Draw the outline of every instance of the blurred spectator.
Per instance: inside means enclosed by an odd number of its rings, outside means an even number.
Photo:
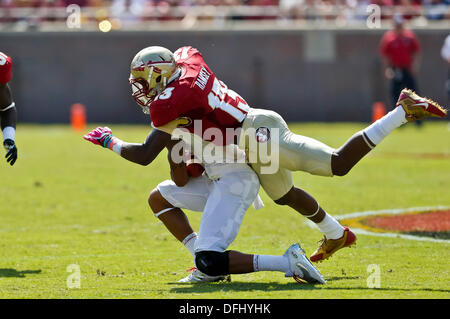
[[[66,7],[70,5],[71,4],[75,4],[81,7],[83,7],[88,6],[89,2],[88,0],[65,0],[63,1]]]
[[[166,21],[181,21],[187,17],[193,17],[198,20],[212,21],[217,20],[278,20],[282,21],[293,20],[316,21],[320,23],[324,20],[343,26],[355,23],[360,24],[367,16],[367,5],[376,4],[382,8],[382,19],[391,18],[393,12],[401,13],[406,21],[418,17],[423,17],[429,20],[450,19],[450,0],[0,0],[0,23],[5,22],[11,23],[27,21],[37,25],[44,21],[61,21],[61,17],[64,16],[64,8],[71,4],[76,4],[83,8],[85,13],[84,18],[91,21],[97,19],[99,15],[104,16],[109,15],[120,24],[133,24],[139,22],[151,20]],[[190,10],[191,7],[202,6],[201,10]],[[222,9],[217,7],[227,7]]]
[[[444,2],[445,1],[437,0],[423,0],[423,4],[426,10],[426,18],[432,20],[440,20],[445,18],[445,14],[447,6]]]
[[[382,37],[379,48],[383,64],[383,69],[385,77],[390,81],[390,86],[392,102],[392,107],[395,107],[399,95],[402,89],[406,87],[417,92],[416,82],[414,77],[418,69],[418,57],[420,50],[420,45],[413,31],[409,30],[404,27],[404,19],[402,15],[396,14],[393,18],[394,29],[387,31]]]
[[[264,6],[278,6],[279,2],[279,0],[249,0],[245,1],[238,1],[236,2],[241,2],[242,5],[247,5]]]
[[[450,101],[450,33],[446,38],[443,46],[441,50],[441,55],[444,60],[447,64],[448,70],[448,78],[445,85],[448,94],[448,98]]]
[[[412,18],[420,16],[421,4],[422,3],[417,1],[411,0],[394,0],[394,5],[399,6],[401,7],[395,12],[397,12],[402,15],[403,19],[407,20],[411,20]]]
[[[112,2],[110,14],[113,19],[118,19],[121,23],[126,24],[131,24],[139,22],[141,18],[141,14],[143,13],[147,0],[113,0]]]

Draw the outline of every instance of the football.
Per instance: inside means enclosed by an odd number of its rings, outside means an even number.
[[[191,161],[189,161],[186,166],[187,166],[187,171],[189,176],[194,177],[198,177],[202,175],[205,169],[204,168],[201,164]]]

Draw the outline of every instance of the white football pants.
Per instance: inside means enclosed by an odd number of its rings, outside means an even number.
[[[245,213],[256,197],[258,193],[260,184],[257,176],[253,170],[248,166],[236,165],[237,169],[224,174],[217,180],[211,180],[205,174],[197,178],[191,178],[185,186],[181,187],[176,186],[173,181],[167,180],[159,184],[157,188],[163,197],[171,204],[176,207],[189,210],[203,212],[195,248],[196,252],[205,250],[222,252],[226,250],[236,237],[240,228]]]

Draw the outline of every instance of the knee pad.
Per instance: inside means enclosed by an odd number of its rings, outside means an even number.
[[[218,276],[225,275],[229,274],[229,251],[222,252],[212,251],[200,251],[195,254],[195,264],[198,270],[199,270],[207,275],[212,276]]]

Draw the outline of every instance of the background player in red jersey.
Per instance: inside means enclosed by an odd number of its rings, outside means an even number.
[[[402,89],[406,87],[414,91],[418,92],[417,85],[415,77],[418,71],[420,44],[413,30],[407,29],[404,27],[405,22],[402,15],[396,14],[393,19],[394,28],[385,32],[381,40],[379,49],[382,60],[383,69],[385,77],[390,81],[390,86],[391,100],[394,105]]]
[[[12,59],[4,53],[0,52],[0,107],[1,127],[3,135],[3,145],[7,151],[6,156],[7,161],[12,165],[16,162],[18,154],[16,145],[15,144],[15,133],[17,118],[17,113],[14,101],[13,102],[10,88],[8,84],[12,77]]]

